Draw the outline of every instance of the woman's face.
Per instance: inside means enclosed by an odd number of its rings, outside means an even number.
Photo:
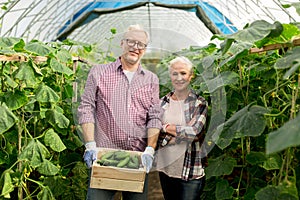
[[[179,92],[182,91],[187,90],[189,85],[192,78],[192,74],[190,69],[189,69],[185,63],[177,62],[172,65],[170,69],[170,76],[172,84],[174,88],[174,90]]]

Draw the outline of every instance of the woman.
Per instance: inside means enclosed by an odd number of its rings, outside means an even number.
[[[163,121],[163,130],[160,135],[163,140],[160,139],[158,150],[156,156],[156,168],[159,172],[160,182],[165,200],[191,200],[200,199],[201,192],[204,186],[205,177],[204,176],[204,167],[201,162],[201,138],[203,137],[208,107],[207,101],[189,88],[190,82],[193,75],[193,64],[185,57],[177,57],[170,62],[169,69],[169,73],[174,90],[162,98],[161,106],[164,110]]]

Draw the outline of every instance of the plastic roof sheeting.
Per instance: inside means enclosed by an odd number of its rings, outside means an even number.
[[[149,32],[152,38],[150,45],[153,49],[162,49],[166,51],[174,51],[194,45],[200,46],[208,44],[215,28],[222,33],[227,34],[237,29],[241,29],[247,24],[259,19],[263,19],[271,23],[278,20],[282,23],[300,22],[300,18],[294,6],[286,8],[282,5],[298,3],[300,2],[297,0],[206,0],[192,1],[188,0],[184,1],[180,0],[146,1],[135,1],[131,0],[115,1],[66,0],[62,1],[58,0],[0,0],[0,5],[2,9],[0,13],[0,32],[1,36],[14,37],[21,37],[28,41],[34,39],[38,39],[46,42],[55,40],[61,37],[64,32],[69,31],[65,36],[78,41],[90,43],[96,43],[100,45],[107,46],[111,36],[110,29],[117,28],[117,34],[111,41],[112,47],[118,49],[120,39],[122,31],[126,29],[128,25],[139,23],[143,25]],[[205,12],[205,16],[197,14],[195,7],[182,9],[174,8],[174,5],[188,5],[190,4],[197,5]],[[139,4],[143,6],[134,6],[128,9],[123,7]],[[159,6],[156,4],[164,4],[170,6]]]

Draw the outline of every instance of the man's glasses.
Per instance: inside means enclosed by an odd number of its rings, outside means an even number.
[[[137,44],[137,49],[142,50],[144,50],[147,46],[147,45],[139,41],[128,39],[124,39],[126,42],[128,46],[133,47]]]

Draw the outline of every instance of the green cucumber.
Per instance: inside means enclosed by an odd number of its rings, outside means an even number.
[[[124,167],[128,164],[130,160],[130,156],[127,156],[126,158],[120,161],[117,165],[117,167],[123,168]]]
[[[110,159],[114,154],[114,152],[112,151],[110,152],[108,152],[102,155],[101,158],[101,159],[105,160],[103,159]]]
[[[114,154],[114,159],[117,160],[123,160],[128,157],[130,157],[130,154],[128,152],[122,151],[116,151]]]

